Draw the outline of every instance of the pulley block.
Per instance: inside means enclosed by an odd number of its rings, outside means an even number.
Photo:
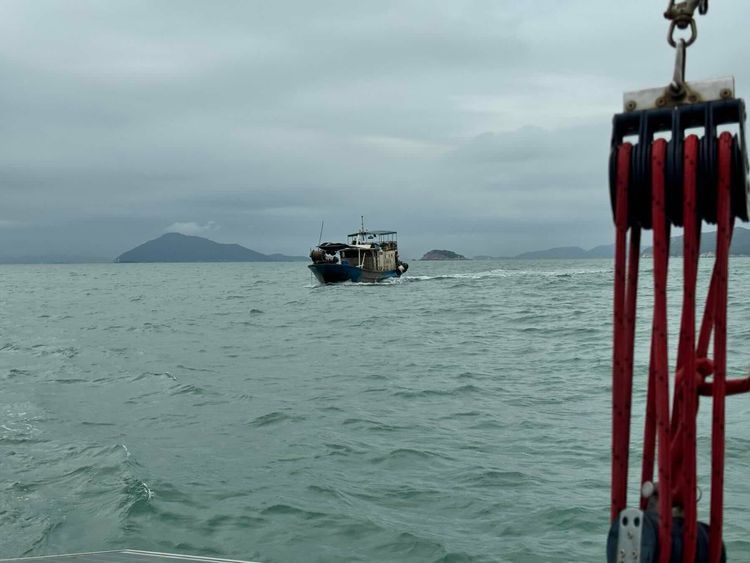
[[[744,221],[750,220],[750,185],[748,181],[748,159],[745,135],[745,105],[743,99],[725,99],[666,108],[646,109],[615,114],[613,122],[609,168],[610,199],[614,217],[616,209],[616,183],[618,147],[633,138],[633,148],[631,153],[628,198],[628,224],[648,229],[652,228],[651,205],[652,198],[651,181],[652,141],[658,136],[668,139],[665,188],[668,220],[672,225],[683,226],[682,190],[684,169],[684,141],[687,134],[698,134],[700,138],[698,164],[697,206],[699,218],[708,223],[716,223],[717,142],[720,129],[735,129],[732,140],[732,175],[731,208],[732,216]]]

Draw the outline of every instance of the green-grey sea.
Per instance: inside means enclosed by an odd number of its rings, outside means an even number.
[[[274,562],[420,561],[429,562],[603,562],[609,514],[612,261],[510,261],[413,262],[406,276],[387,284],[318,286],[303,263],[30,265],[0,266],[0,558],[128,548]],[[725,535],[730,561],[750,561],[750,395],[728,400]],[[746,375],[750,361],[750,259],[737,259],[732,263],[729,322],[729,365],[732,375]],[[632,455],[634,473],[638,467],[649,320],[644,316],[639,327]],[[699,419],[700,516],[707,521],[710,404],[703,400]],[[681,260],[671,265],[671,348],[675,349]],[[650,311],[650,296],[640,298],[641,315]],[[652,271],[644,262],[642,278],[647,287]],[[635,504],[636,474],[632,475],[630,501]],[[707,258],[700,267],[704,279],[712,264]]]

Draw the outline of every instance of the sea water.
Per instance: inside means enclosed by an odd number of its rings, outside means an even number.
[[[388,284],[318,286],[303,263],[46,265],[0,267],[0,557],[125,548],[191,553],[270,562],[321,561],[502,561],[515,562],[602,561],[609,519],[612,265],[607,261],[413,262],[407,276]],[[728,399],[725,537],[731,560],[750,560],[750,395]],[[736,259],[732,266],[729,321],[730,373],[744,376],[750,362],[750,259]],[[651,298],[644,289],[638,338],[631,481],[637,480]],[[704,399],[699,418],[700,516],[708,520],[710,406]],[[681,261],[672,264],[670,349],[674,349]],[[644,288],[649,286],[651,269],[643,265]],[[706,259],[700,269],[704,281],[712,263]]]

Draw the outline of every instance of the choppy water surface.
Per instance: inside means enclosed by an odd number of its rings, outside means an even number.
[[[265,561],[603,561],[609,499],[611,266],[609,261],[473,262],[414,264],[406,277],[393,284],[316,287],[303,264],[242,264],[2,266],[0,279],[0,557],[125,548],[186,552]],[[731,560],[750,560],[750,397],[731,397],[728,408],[726,537]],[[730,313],[730,368],[745,373],[750,362],[750,259],[734,261]],[[700,476],[706,488],[708,406],[701,411]],[[646,329],[639,332],[639,385],[642,390]],[[708,494],[705,490],[700,513],[707,520]],[[640,418],[642,399],[633,407]]]

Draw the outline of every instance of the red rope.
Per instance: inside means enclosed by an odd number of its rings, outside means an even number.
[[[710,561],[716,563],[720,562],[722,543],[725,427],[726,365],[726,333],[728,270],[728,257],[731,238],[732,222],[730,205],[731,185],[732,135],[725,131],[719,137],[718,164],[719,170],[717,186],[718,195],[717,212],[717,229],[715,314],[713,395],[711,500]]]
[[[698,136],[690,135],[685,139],[684,146],[683,210],[684,224],[683,273],[684,282],[681,327],[677,362],[671,431],[672,435],[671,452],[671,471],[674,478],[672,492],[672,504],[684,508],[683,562],[694,563],[697,536],[696,475],[696,439],[697,393],[695,345],[695,320],[696,290],[700,232],[696,204],[697,161],[699,144]]]
[[[611,519],[614,520],[627,505],[627,485],[630,413],[627,403],[627,375],[628,363],[626,357],[627,340],[626,301],[626,249],[628,225],[628,190],[632,144],[624,143],[618,148],[617,163],[617,188],[615,219],[616,230],[615,253],[613,361],[613,406]]]
[[[646,417],[644,427],[644,432],[641,483],[653,482],[654,465],[656,438],[656,419],[655,396],[655,379],[653,355],[653,336],[652,334],[651,353],[649,363],[649,368],[647,390]],[[640,509],[646,511],[648,504],[648,498],[641,496]]]
[[[630,431],[632,398],[632,387],[634,360],[634,350],[636,315],[637,296],[641,233],[641,226],[635,225],[630,228],[630,247],[627,270],[626,309],[626,315],[625,320],[626,328],[624,356],[625,364],[624,402],[627,415],[625,422],[624,441],[625,445],[626,461],[629,460]]]
[[[696,290],[701,228],[696,207],[697,187],[697,167],[699,140],[697,136],[691,135],[685,139],[683,205],[684,238],[683,259],[683,313],[681,330],[680,355],[678,352],[678,372],[676,386],[680,385],[682,392],[682,451],[683,455],[679,497],[682,501],[685,518],[683,563],[694,563],[697,544],[697,475],[696,428],[698,404],[696,373],[695,333],[696,305]]]
[[[701,232],[701,223],[697,197],[699,139],[693,134],[684,139],[683,215],[684,219],[683,300],[672,413],[670,417],[667,306],[667,284],[670,232],[670,223],[666,207],[666,140],[658,139],[651,144],[651,208],[653,231],[654,301],[641,474],[641,482],[653,481],[655,462],[658,457],[658,483],[660,563],[670,562],[673,508],[681,508],[685,521],[683,532],[683,563],[694,563],[697,546],[697,525],[696,428],[699,394],[713,397],[710,562],[719,563],[722,551],[725,396],[750,391],[750,378],[726,380],[726,339],[728,260],[733,226],[731,210],[732,156],[732,134],[722,133],[718,139],[717,212],[717,237],[716,256],[699,335],[696,339],[696,290]],[[632,145],[625,143],[618,147],[616,177],[613,378],[612,497],[611,514],[613,521],[627,505],[627,488],[636,304],[641,231],[639,226],[629,227],[630,219],[628,206]],[[713,334],[713,361],[707,356]],[[647,499],[641,498],[641,509],[647,509]],[[630,248],[627,254],[628,230],[630,234]]]
[[[652,142],[652,214],[653,236],[654,288],[654,304],[652,354],[654,381],[654,396],[658,444],[660,539],[660,563],[669,563],[671,551],[672,503],[671,495],[670,448],[669,383],[667,333],[667,278],[669,246],[669,229],[666,217],[665,182],[665,164],[667,143],[663,138]]]

